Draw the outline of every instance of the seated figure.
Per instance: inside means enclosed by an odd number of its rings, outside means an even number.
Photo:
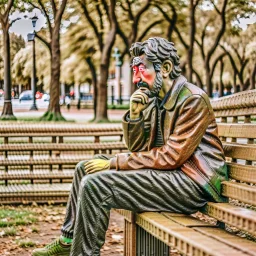
[[[33,250],[33,256],[55,256],[59,255],[86,256],[98,256],[104,243],[109,221],[110,208],[125,209],[135,212],[156,211],[162,211],[191,214],[201,209],[209,201],[222,202],[226,200],[221,195],[221,182],[227,178],[225,161],[223,149],[217,133],[217,126],[212,108],[206,93],[186,80],[181,74],[178,55],[173,43],[161,38],[150,38],[144,42],[133,43],[130,50],[132,56],[133,82],[139,87],[130,98],[130,109],[124,116],[122,121],[125,141],[131,153],[121,153],[112,158],[103,155],[97,156],[92,160],[80,162],[76,168],[67,208],[65,220],[61,230],[62,236],[44,248]]]

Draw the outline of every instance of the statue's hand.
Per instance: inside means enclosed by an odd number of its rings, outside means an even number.
[[[130,118],[132,119],[136,119],[140,117],[140,114],[143,110],[147,108],[149,100],[149,98],[147,94],[145,94],[145,90],[141,89],[140,89],[136,91],[132,94],[130,101]]]
[[[110,160],[97,159],[93,159],[93,160],[88,161],[84,164],[85,170],[87,174],[91,174],[99,171],[105,170],[109,170],[110,166]]]

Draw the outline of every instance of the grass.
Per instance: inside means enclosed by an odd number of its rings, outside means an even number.
[[[33,226],[32,225],[31,229],[33,233],[39,233],[39,229],[37,227]]]
[[[27,239],[23,240],[16,240],[16,243],[20,246],[18,247],[25,248],[34,247],[36,244],[34,241]]]
[[[17,232],[16,228],[12,227],[7,227],[6,229],[5,227],[1,233],[1,235],[5,237],[6,236],[16,236]]]
[[[37,220],[33,213],[32,213],[28,211],[22,211],[10,209],[0,209],[0,227],[4,228],[5,227],[9,227],[23,225],[27,225],[36,222]]]

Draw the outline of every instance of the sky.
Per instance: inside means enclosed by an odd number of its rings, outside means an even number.
[[[42,14],[40,10],[36,9],[35,8],[32,12],[20,13],[17,11],[13,13],[10,17],[11,20],[13,20],[17,18],[22,18],[19,20],[15,21],[10,29],[10,32],[13,32],[18,35],[22,35],[25,40],[27,39],[27,34],[33,32],[33,30],[38,31],[44,26],[46,26],[46,19]],[[38,18],[38,20],[35,28],[33,28],[31,19],[30,18],[34,16],[35,14]],[[28,17],[23,17],[26,15]]]

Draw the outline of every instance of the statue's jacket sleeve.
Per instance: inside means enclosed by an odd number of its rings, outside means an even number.
[[[202,187],[215,201],[220,202],[224,200],[221,196],[221,182],[227,179],[227,170],[223,148],[220,140],[218,136],[217,127],[214,114],[207,95],[199,88],[191,84],[187,83],[180,85],[178,80],[172,92],[164,106],[165,112],[161,123],[164,145],[160,147],[155,147],[136,152],[118,154],[111,159],[110,168],[122,171],[123,170],[153,169],[160,170],[172,170],[179,169],[185,173]],[[142,138],[143,122],[143,118],[135,124],[126,129],[133,129],[132,133],[125,132],[126,141],[131,151],[140,150],[143,146],[143,140],[138,139]]]
[[[138,120],[131,120],[129,115],[130,111],[127,111],[123,118],[122,122],[124,137],[125,142],[129,151],[134,152],[144,151],[148,151],[151,149],[154,142],[154,136],[153,136],[156,132],[156,126],[157,118],[156,107],[155,103],[156,99],[152,98],[150,101],[149,106],[144,110],[142,114]]]

